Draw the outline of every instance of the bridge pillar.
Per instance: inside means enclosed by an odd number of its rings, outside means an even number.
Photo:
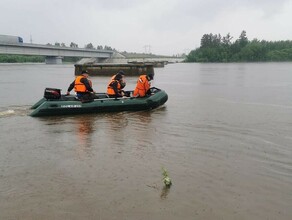
[[[63,57],[57,56],[59,57],[51,56],[46,56],[45,61],[46,64],[62,64],[62,61]]]

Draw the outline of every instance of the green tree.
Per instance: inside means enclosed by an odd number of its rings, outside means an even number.
[[[191,51],[186,57],[185,61],[188,62],[244,62],[273,61],[292,61],[292,41],[281,41],[271,42],[263,40],[254,39],[251,41],[249,41],[245,31],[242,31],[238,39],[232,42],[232,38],[229,33],[223,37],[219,34],[204,34],[201,39],[201,43],[200,47],[196,49]]]
[[[92,43],[88,43],[90,44],[85,45],[85,48],[88,49],[94,49],[94,47]]]
[[[109,46],[105,45],[104,48],[104,50],[114,50]]]
[[[220,33],[218,36],[217,34],[213,35],[212,33],[208,34],[204,34],[202,38],[201,39],[201,48],[216,47],[218,47],[220,45],[221,41],[221,37]]]
[[[75,42],[71,42],[70,45],[71,48],[78,48],[78,44],[74,43]]]
[[[247,31],[243,30],[240,35],[239,38],[239,44],[241,48],[245,47],[248,43],[248,39],[246,33],[246,32]]]

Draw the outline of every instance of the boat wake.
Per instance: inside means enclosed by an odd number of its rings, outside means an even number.
[[[10,106],[6,108],[0,108],[0,118],[10,117],[15,116],[24,116],[28,115],[29,111],[30,111],[29,106]]]
[[[0,112],[0,117],[11,115],[15,113],[15,111],[13,110],[8,110]]]

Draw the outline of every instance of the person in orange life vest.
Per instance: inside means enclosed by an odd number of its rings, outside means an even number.
[[[118,74],[122,75],[122,80],[120,80],[121,85],[122,89],[121,87],[122,90],[126,85],[125,79],[124,78],[125,74],[124,71],[120,70],[117,74],[113,75],[110,81],[109,80],[109,85],[112,81],[112,79],[113,81]]]
[[[123,75],[119,73],[112,77],[112,78],[108,85],[107,90],[107,95],[112,98],[122,97],[124,96],[124,92],[123,92],[122,88],[124,88],[123,81]]]
[[[147,95],[151,95],[151,91],[150,89],[151,85],[150,81],[153,80],[154,76],[154,74],[152,73],[150,73],[146,75],[140,75],[140,76],[137,82],[136,87],[133,93],[133,96],[136,97],[145,97]]]
[[[95,91],[93,90],[91,81],[88,78],[89,74],[88,71],[84,70],[83,70],[80,76],[77,76],[75,80],[71,83],[67,90],[67,95],[70,95],[70,91],[74,88],[74,89],[77,94],[77,96],[80,100],[84,95],[88,95],[92,93],[95,93]]]

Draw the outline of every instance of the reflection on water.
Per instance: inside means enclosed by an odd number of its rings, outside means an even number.
[[[49,137],[58,136],[59,140],[65,141],[69,143],[72,142],[72,147],[74,147],[78,158],[90,157],[94,156],[94,152],[103,149],[105,146],[110,147],[117,147],[119,153],[125,152],[125,146],[133,146],[141,156],[145,154],[145,147],[152,145],[151,140],[151,136],[156,130],[149,130],[149,123],[151,123],[154,111],[141,111],[139,112],[125,112],[107,113],[83,115],[47,117],[35,118],[33,119],[44,123]],[[161,110],[157,109],[158,112],[164,109],[162,107]],[[69,137],[72,140],[68,140]]]
[[[164,186],[162,189],[160,196],[160,197],[162,200],[166,199],[170,191],[170,186]]]
[[[76,117],[73,124],[74,124],[76,134],[78,142],[77,152],[80,157],[84,154],[85,154],[88,156],[90,155],[91,151],[90,151],[92,144],[92,134],[94,131],[94,122],[91,117],[87,117],[85,116],[79,117],[80,116]]]
[[[106,114],[104,116],[104,120],[108,123],[107,126],[107,127],[110,131],[112,133],[118,132],[120,129],[124,129],[128,126],[128,122],[126,114],[123,112],[116,112],[118,113],[114,113]]]

